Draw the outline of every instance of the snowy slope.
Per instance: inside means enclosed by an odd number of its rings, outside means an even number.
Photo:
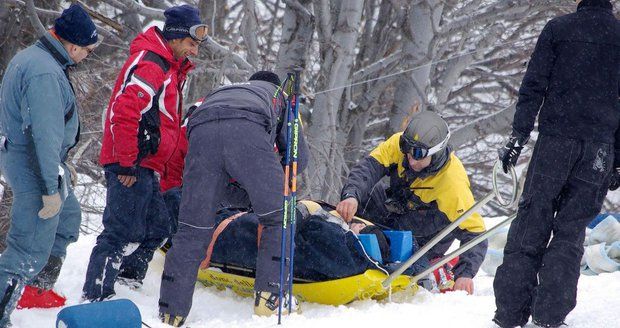
[[[337,307],[303,303],[303,314],[283,318],[283,327],[363,327],[392,326],[397,324],[412,327],[495,327],[490,321],[495,308],[492,286],[492,278],[481,273],[475,279],[476,288],[475,295],[468,296],[460,292],[445,294],[431,294],[423,290],[414,296],[394,296],[392,303],[380,303],[373,301],[356,302],[348,306]],[[260,318],[252,315],[252,300],[240,298],[230,291],[219,291],[197,285],[192,310],[186,325],[191,328],[208,327],[250,327],[255,328],[276,326],[276,318]],[[567,322],[571,328],[620,327],[620,272],[595,276],[582,276],[579,283],[579,296],[577,308],[569,315]],[[58,289],[67,296],[69,305],[75,305],[79,299],[89,256],[96,237],[92,235],[85,235],[68,249],[68,256],[57,285]],[[152,327],[168,327],[159,323],[157,316],[157,304],[163,257],[157,254],[150,267],[143,289],[139,291],[133,291],[124,286],[116,285],[117,298],[129,298],[137,304],[146,323]],[[12,317],[15,328],[44,327],[54,327],[58,309],[53,310],[16,310]]]

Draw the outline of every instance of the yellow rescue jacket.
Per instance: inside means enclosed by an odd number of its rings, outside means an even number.
[[[436,202],[438,208],[452,222],[473,205],[475,201],[470,189],[470,182],[461,161],[452,152],[448,161],[436,174],[423,178],[417,178],[410,185],[411,192],[423,202],[429,204]],[[397,166],[398,177],[405,179],[405,168],[402,164],[406,163],[405,156],[401,151],[399,145],[401,132],[395,134],[372,151],[370,155],[389,172],[390,167]],[[485,225],[479,213],[475,213],[462,223],[458,227],[477,233],[485,231]]]

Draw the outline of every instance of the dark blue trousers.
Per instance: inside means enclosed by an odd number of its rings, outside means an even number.
[[[110,165],[105,167],[105,174],[107,185],[106,206],[103,217],[104,230],[99,236],[91,255],[83,291],[84,298],[93,301],[103,300],[114,295],[114,284],[121,268],[126,271],[135,274],[138,279],[143,278],[154,252],[170,235],[172,227],[171,220],[159,189],[159,183],[152,170],[139,167],[137,171],[137,182],[130,187],[123,186],[119,181],[116,173],[117,165]]]
[[[498,268],[494,282],[497,311],[494,319],[503,326],[519,326],[528,322],[530,315],[537,324],[552,325],[562,323],[568,314],[576,305],[576,295],[586,227],[599,212],[607,193],[613,160],[613,145],[544,135],[539,136],[526,177],[525,188],[520,200],[517,217],[510,227],[502,265]]]

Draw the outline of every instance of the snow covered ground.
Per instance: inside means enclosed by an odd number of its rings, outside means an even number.
[[[283,327],[384,327],[400,325],[404,327],[494,327],[490,320],[495,309],[492,285],[493,278],[481,272],[475,279],[475,295],[471,296],[458,292],[443,294],[432,294],[423,290],[412,296],[394,295],[392,303],[381,303],[373,301],[363,301],[337,307],[304,303],[302,314],[283,318]],[[186,323],[189,328],[210,327],[249,327],[256,328],[276,326],[276,318],[261,318],[252,315],[252,299],[239,297],[229,290],[219,291],[213,288],[205,288],[197,284],[192,311]],[[566,320],[569,327],[620,327],[620,272],[596,276],[582,276],[579,283],[578,305]],[[79,299],[89,256],[96,238],[93,234],[83,236],[69,248],[67,258],[56,288],[68,297],[68,305],[76,305]],[[138,305],[145,323],[152,327],[168,327],[158,322],[157,315],[157,305],[163,257],[157,253],[150,267],[143,289],[137,292],[116,284],[117,298],[128,298]],[[15,328],[54,327],[58,309],[45,310],[15,310],[12,319]]]

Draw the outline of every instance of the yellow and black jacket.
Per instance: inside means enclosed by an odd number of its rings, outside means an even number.
[[[384,193],[384,197],[377,197],[384,203],[386,197],[403,203],[404,211],[399,213],[389,213],[383,203],[376,206],[383,206],[383,211],[373,211],[374,215],[383,217],[368,217],[370,219],[396,229],[412,230],[417,242],[422,246],[441,230],[452,222],[473,205],[475,201],[470,189],[470,183],[461,161],[447,148],[443,161],[430,172],[413,172],[408,166],[405,155],[400,151],[399,140],[402,133],[396,133],[373,150],[368,157],[361,160],[351,171],[342,192],[341,199],[355,197],[360,205],[358,214],[363,215],[372,193]],[[454,239],[458,239],[462,245],[486,230],[482,217],[475,212],[429,252],[429,259],[441,256],[447,251]],[[456,277],[474,277],[486,255],[487,243],[483,242],[462,255],[454,271]],[[389,188],[385,188],[379,181],[385,176],[389,176]],[[433,157],[432,168],[437,159]]]

